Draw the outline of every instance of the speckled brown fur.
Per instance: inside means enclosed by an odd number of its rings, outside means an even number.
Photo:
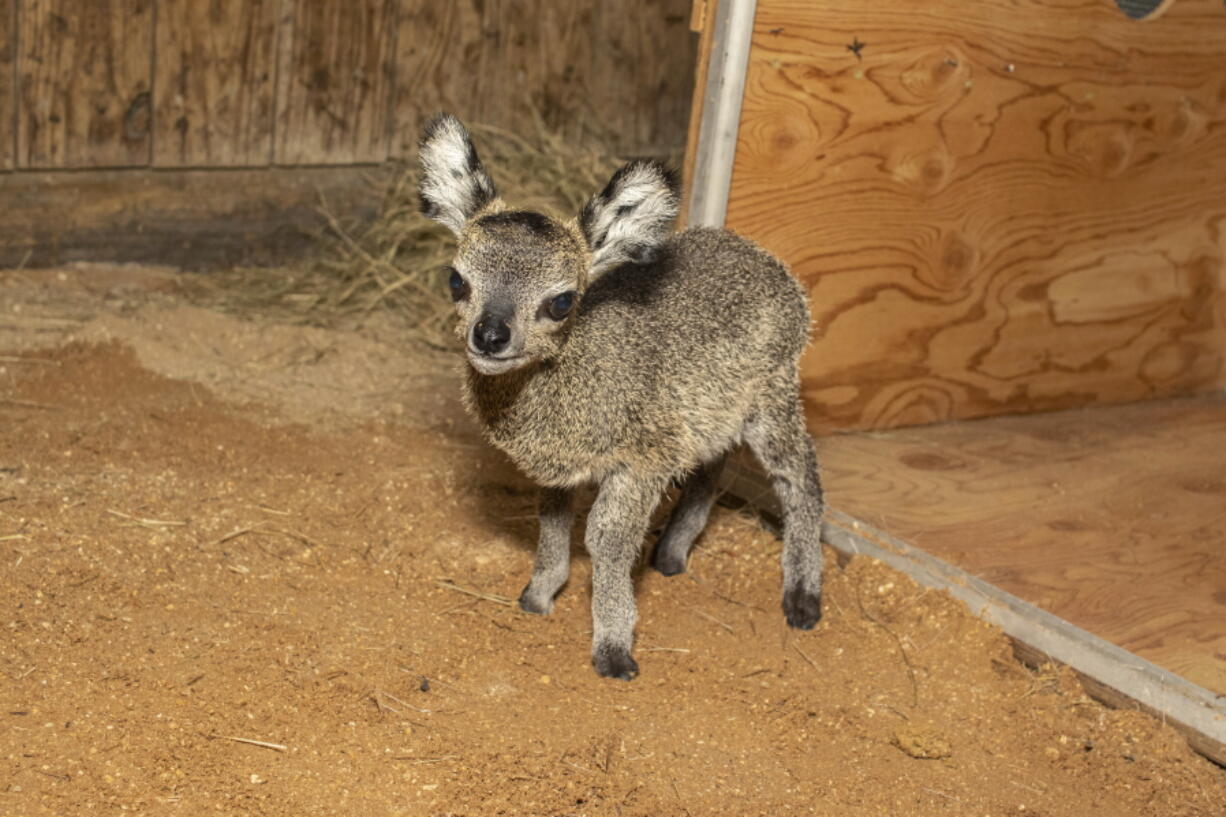
[[[723,229],[699,228],[669,232],[678,201],[671,175],[654,163],[630,163],[570,223],[507,208],[499,197],[471,194],[471,190],[494,190],[462,125],[448,116],[433,122],[422,140],[423,206],[460,237],[453,278],[461,334],[470,360],[465,400],[492,442],[543,488],[541,538],[533,577],[519,601],[526,611],[547,613],[568,575],[571,491],[592,482],[600,487],[588,523],[586,545],[593,558],[593,662],[600,675],[630,679],[638,672],[631,651],[635,613],[631,574],[651,514],[669,482],[684,482],[682,495],[653,564],[665,574],[682,572],[690,547],[705,523],[720,465],[729,450],[744,440],[771,474],[785,509],[784,608],[789,625],[810,629],[820,617],[820,525],[822,502],[815,453],[800,412],[797,361],[808,339],[809,315],[803,291],[782,263],[752,243]],[[575,304],[560,318],[560,305]]]

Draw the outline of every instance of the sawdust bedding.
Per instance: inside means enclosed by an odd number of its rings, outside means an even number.
[[[640,679],[629,684],[598,679],[589,668],[588,565],[578,546],[574,575],[551,618],[522,616],[510,603],[528,575],[535,528],[533,489],[480,440],[459,409],[451,358],[414,350],[390,324],[345,331],[225,315],[185,296],[185,280],[158,269],[94,266],[0,274],[0,770],[0,813],[16,815],[107,813],[309,815],[988,815],[1210,817],[1226,814],[1226,777],[1157,719],[1092,702],[1068,672],[1020,665],[1002,634],[955,602],[869,560],[829,561],[825,619],[810,633],[788,632],[778,608],[778,540],[746,513],[718,509],[687,574],[669,579],[645,570],[638,579]]]

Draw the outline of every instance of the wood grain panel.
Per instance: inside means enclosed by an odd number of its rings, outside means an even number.
[[[688,94],[694,85],[694,61],[679,63],[670,53],[675,43],[684,42],[688,36],[691,0],[644,0],[644,10],[633,18],[639,23],[638,46],[640,55],[637,64],[639,71],[635,83],[638,97],[635,107],[639,114],[634,142],[639,148],[662,154],[679,149],[672,125],[686,121],[689,108]]]
[[[819,444],[831,505],[1216,693],[1226,695],[1226,449],[1226,396],[1214,395],[1052,413],[828,437]]]
[[[1156,21],[1133,22],[1105,0],[988,0],[971,4],[942,0],[913,3],[904,15],[888,0],[759,0],[727,223],[789,260],[810,291],[819,337],[803,363],[804,387],[815,429],[872,428],[1180,394],[1226,386],[1226,202],[1215,179],[1226,177],[1226,14],[1218,0],[1180,0]]]
[[[19,79],[17,165],[29,168],[63,168],[146,165],[150,162],[151,76],[153,12],[152,0],[92,0],[86,3],[63,0],[21,0],[19,15],[17,70]]]
[[[397,59],[396,120],[392,154],[403,157],[414,155],[420,123],[435,112],[445,110],[529,137],[536,133],[540,123],[574,141],[595,137],[616,152],[661,155],[677,151],[684,139],[696,41],[687,28],[688,0],[629,0],[619,3],[579,0],[560,4],[543,0],[464,0],[443,4],[422,0],[406,0],[399,24]]]
[[[15,162],[15,129],[14,103],[16,45],[16,30],[15,3],[11,0],[0,0],[0,171],[11,170]]]
[[[279,0],[211,0],[207,4],[190,0],[158,0],[155,30],[157,69],[154,83],[153,164],[164,167],[265,165],[271,161],[274,102],[275,47]]]
[[[508,128],[530,136],[536,130],[530,117],[532,110],[549,114],[546,98],[564,98],[558,92],[558,73],[573,59],[576,40],[588,33],[576,29],[574,23],[581,13],[590,19],[590,9],[578,5],[552,4],[545,0],[488,0],[484,4],[481,28],[485,40],[480,56],[480,69],[476,84],[482,107],[481,115],[493,123],[520,123]]]
[[[425,122],[437,112],[448,111],[466,121],[482,120],[479,94],[475,93],[475,67],[480,65],[485,38],[482,25],[482,11],[476,0],[458,0],[448,3],[438,3],[433,0],[402,0],[398,23],[396,64],[397,72],[394,107],[395,127],[392,139],[392,154],[399,158],[409,159],[415,156],[421,129]]]
[[[588,89],[591,96],[593,113],[599,112],[609,118],[609,124],[627,134],[636,133],[639,127],[638,95],[635,85],[641,59],[637,26],[633,14],[613,3],[599,5],[596,20],[596,30],[602,33],[598,46],[591,51],[591,65]],[[614,142],[619,148],[625,146],[631,139],[623,138]]]
[[[477,84],[480,106],[479,118],[531,138],[542,124],[575,140],[595,124],[589,95],[606,80],[599,73],[593,55],[607,51],[626,28],[624,20],[616,33],[601,28],[604,12],[600,4],[586,0],[570,3],[552,3],[547,0],[488,0],[483,5],[481,29],[486,40],[480,54],[480,70]],[[633,0],[633,4],[626,5],[640,6],[643,0]],[[598,42],[593,32],[601,32]]]
[[[278,164],[337,164],[384,161],[388,154],[398,12],[395,0],[283,0],[284,12],[280,22],[275,137],[275,159]]]

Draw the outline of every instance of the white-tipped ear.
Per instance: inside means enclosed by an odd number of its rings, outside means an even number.
[[[668,237],[679,206],[677,175],[660,162],[648,160],[637,160],[621,167],[601,192],[590,199],[579,214],[578,223],[593,255],[592,276],[623,263],[647,263],[655,258],[658,250]]]
[[[420,175],[419,188],[422,212],[428,217],[443,224],[459,235],[470,218],[496,198],[497,192],[493,182],[482,165],[468,131],[455,117],[448,114],[439,114],[425,127],[419,146]]]

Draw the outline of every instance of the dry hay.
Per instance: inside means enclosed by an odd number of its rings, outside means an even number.
[[[360,224],[342,224],[323,200],[319,207],[327,226],[320,234],[321,250],[316,259],[293,268],[240,268],[211,275],[201,294],[210,304],[231,312],[322,326],[359,325],[375,310],[394,316],[410,337],[432,347],[445,348],[455,344],[451,306],[445,294],[444,268],[455,247],[450,232],[419,214],[416,162],[394,164],[388,173],[370,179],[382,188],[382,203],[374,220]],[[591,146],[578,146],[540,125],[534,138],[527,139],[495,127],[481,124],[470,126],[485,165],[512,206],[535,209],[569,219],[589,197],[603,186],[619,162],[610,153]]]

